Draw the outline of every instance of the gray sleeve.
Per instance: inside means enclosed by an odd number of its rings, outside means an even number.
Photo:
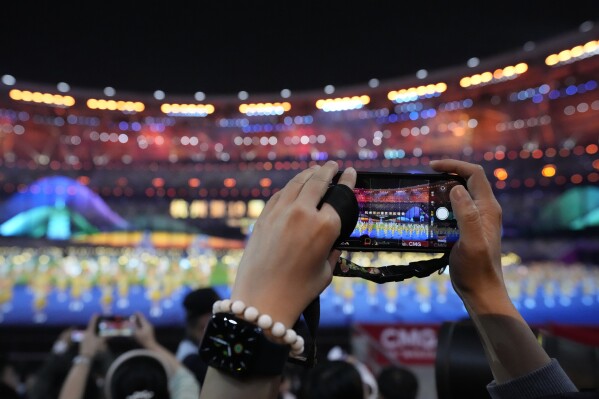
[[[500,385],[493,381],[486,387],[492,399],[529,399],[569,392],[578,392],[577,388],[570,379],[561,367],[556,359],[552,359],[550,363],[526,375],[522,376],[501,384]]]
[[[199,384],[193,375],[183,366],[179,366],[169,381],[169,390],[172,399],[199,399],[200,388]]]

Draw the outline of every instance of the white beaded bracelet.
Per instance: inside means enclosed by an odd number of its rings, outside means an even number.
[[[247,321],[254,323],[264,330],[269,330],[272,335],[277,338],[282,338],[285,343],[291,346],[291,353],[296,356],[304,352],[304,340],[302,336],[296,333],[296,331],[290,328],[286,328],[282,322],[273,322],[272,317],[267,314],[262,314],[254,307],[250,306],[246,307],[245,303],[240,300],[232,301],[229,299],[217,300],[213,305],[213,313],[232,313],[239,317],[241,317]]]

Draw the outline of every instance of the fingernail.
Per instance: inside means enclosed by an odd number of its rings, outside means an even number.
[[[454,198],[459,201],[465,197],[466,193],[464,186],[460,185],[456,185],[451,191],[451,194],[453,194]]]

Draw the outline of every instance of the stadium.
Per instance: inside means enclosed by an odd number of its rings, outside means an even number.
[[[3,342],[11,342],[24,359],[36,331],[58,331],[69,325],[84,326],[92,313],[125,314],[141,309],[165,336],[180,326],[183,316],[180,302],[189,289],[213,285],[224,297],[228,296],[247,239],[267,200],[302,169],[334,159],[341,169],[430,173],[431,159],[454,158],[483,165],[503,210],[503,267],[511,299],[534,329],[569,339],[587,338],[585,345],[599,345],[599,34],[599,25],[590,24],[515,51],[496,54],[469,65],[440,68],[421,76],[407,76],[336,88],[330,94],[319,90],[254,95],[246,99],[234,95],[161,97],[155,93],[78,87],[20,80],[18,76],[2,75],[0,86],[0,324]],[[468,316],[446,273],[386,285],[337,277],[321,296],[322,347],[341,341],[347,346],[355,335],[376,340],[385,326],[396,325],[408,331],[439,333],[443,323],[460,321]],[[432,256],[418,253],[355,252],[343,254],[357,263],[374,267],[407,263]],[[414,343],[412,349],[398,354],[405,363],[430,369],[435,357]],[[383,354],[370,348],[372,362]]]

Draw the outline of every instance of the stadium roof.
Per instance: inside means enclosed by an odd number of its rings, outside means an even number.
[[[191,94],[200,91],[208,95],[235,94],[242,90],[251,93],[277,93],[285,88],[293,92],[368,83],[373,78],[384,80],[411,75],[422,69],[430,71],[465,64],[472,56],[482,59],[506,52],[522,49],[524,45],[549,39],[599,22],[599,8],[594,0],[564,3],[513,1],[496,2],[482,7],[480,2],[362,2],[320,1],[284,2],[143,2],[119,2],[118,6],[96,5],[87,11],[78,3],[61,2],[37,3],[14,1],[3,3],[1,9],[4,16],[0,25],[0,75],[12,75],[19,81],[48,84],[67,83],[74,88],[100,89],[109,86],[119,90],[151,93],[158,89],[170,94]]]

